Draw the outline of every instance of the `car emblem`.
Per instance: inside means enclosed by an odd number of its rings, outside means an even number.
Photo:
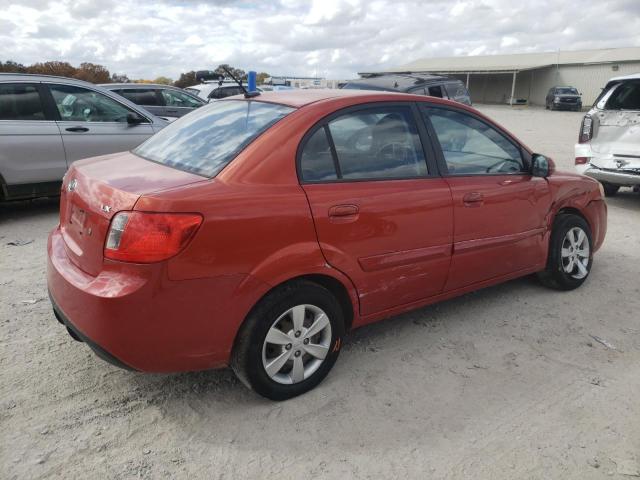
[[[77,185],[77,181],[78,180],[74,179],[70,181],[67,187],[68,192],[73,192],[75,189]]]
[[[627,165],[629,162],[625,160],[620,159],[616,159],[615,161],[617,166],[617,168],[621,168]]]
[[[102,211],[106,213],[108,213],[110,212],[112,207],[108,205],[102,205],[101,208]]]

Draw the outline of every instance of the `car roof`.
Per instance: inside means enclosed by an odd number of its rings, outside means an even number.
[[[35,74],[13,73],[0,73],[0,81],[16,81],[45,82],[55,80],[63,81],[71,84],[95,86],[94,84],[81,80],[67,77],[59,76]]]
[[[157,88],[165,88],[183,90],[179,88],[171,85],[150,83],[108,83],[106,84],[99,84],[99,86],[109,89],[116,87],[117,88],[126,88],[130,89],[143,88],[150,88],[148,87]]]
[[[425,95],[416,95],[399,92],[348,89],[293,89],[295,90],[275,91],[268,91],[262,92],[259,96],[250,98],[253,100],[279,104],[297,108],[303,107],[310,104],[328,100],[355,97],[362,97],[363,102],[369,101],[418,100],[425,100]],[[236,100],[243,97],[238,95],[227,98]]]
[[[459,82],[459,80],[449,77],[438,75],[424,74],[404,73],[402,74],[388,74],[372,75],[367,77],[346,82],[347,84],[364,86],[381,89],[384,88],[402,91],[426,84],[449,81]]]
[[[614,77],[610,79],[609,79],[608,83],[610,82],[628,80],[640,79],[640,73],[636,73],[634,74],[630,74],[630,75]]]

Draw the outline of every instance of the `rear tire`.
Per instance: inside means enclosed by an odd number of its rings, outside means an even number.
[[[620,186],[604,182],[600,182],[602,183],[604,192],[606,197],[611,197],[615,196],[618,192],[620,188]]]
[[[590,273],[593,260],[592,238],[589,226],[583,218],[574,214],[561,214],[556,217],[553,226],[550,241],[547,265],[545,270],[537,274],[541,283],[547,287],[559,290],[572,290],[582,285]]]
[[[327,375],[337,360],[344,335],[344,315],[336,298],[324,287],[309,281],[301,280],[288,283],[270,293],[262,299],[248,316],[238,334],[231,358],[231,366],[241,381],[257,393],[272,400],[285,400],[303,394],[317,386]]]

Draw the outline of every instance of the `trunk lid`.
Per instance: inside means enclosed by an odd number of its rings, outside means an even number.
[[[129,152],[123,152],[75,162],[66,174],[61,191],[60,214],[60,226],[67,254],[73,263],[88,274],[96,276],[100,271],[103,263],[103,249],[111,219],[118,211],[132,210],[141,195],[206,180],[201,176],[178,170],[145,160]]]

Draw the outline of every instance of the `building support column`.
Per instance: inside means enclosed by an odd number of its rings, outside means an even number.
[[[512,106],[515,92],[516,78],[517,73],[515,70],[513,73],[512,84],[510,101],[510,105]]]
[[[468,91],[469,88],[469,83],[470,75],[468,72],[466,75],[466,87]]]

